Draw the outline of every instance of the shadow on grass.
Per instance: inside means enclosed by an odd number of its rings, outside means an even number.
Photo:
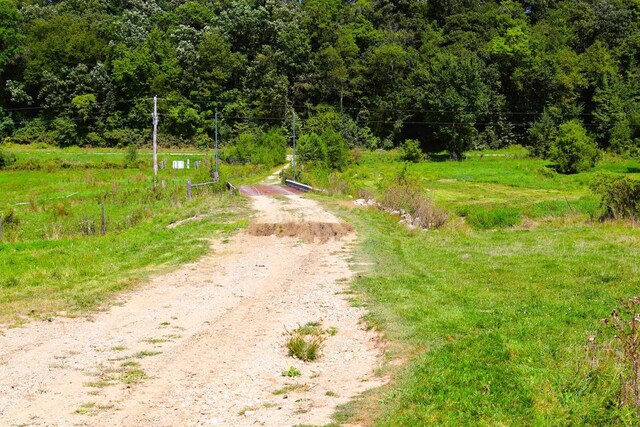
[[[444,153],[438,152],[440,153],[427,153],[428,160],[436,162],[443,162],[452,161],[451,155],[448,153]]]

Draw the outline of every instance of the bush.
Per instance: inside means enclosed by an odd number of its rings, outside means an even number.
[[[6,151],[0,150],[0,170],[12,165],[16,162],[16,157],[13,153]]]
[[[448,219],[446,213],[435,206],[432,200],[425,195],[419,181],[408,176],[405,168],[400,173],[394,182],[390,185],[383,188],[379,200],[380,204],[384,209],[394,211],[403,212],[411,217],[410,225],[424,229],[439,228],[446,224]]]
[[[556,137],[558,128],[557,124],[551,114],[546,110],[539,120],[534,123],[528,131],[529,154],[534,157],[546,158],[549,154],[552,143]]]
[[[270,168],[286,162],[286,138],[275,128],[267,132],[252,133],[246,132],[239,135],[237,139],[236,144],[226,149],[222,156],[227,162],[234,163],[238,162],[243,163],[250,162],[254,164],[263,165]]]
[[[287,144],[286,139],[277,128],[273,128],[266,132],[260,133],[258,139],[258,146],[251,159],[253,163],[265,165],[270,168],[282,164],[286,162],[286,156]]]
[[[59,117],[52,122],[52,133],[55,143],[60,147],[66,147],[68,146],[77,145],[78,139],[77,127],[74,121],[65,117]]]
[[[627,219],[640,220],[640,180],[627,177],[608,176],[604,175],[595,179],[591,186],[592,191],[601,197],[601,206],[604,210],[603,218],[608,219]]]
[[[332,131],[327,131],[322,133],[321,137],[327,148],[327,159],[329,168],[340,171],[345,167],[346,167],[350,160],[350,152],[346,142],[342,136],[336,132]]]
[[[120,148],[127,147],[131,144],[140,144],[143,140],[142,136],[137,132],[131,129],[126,128],[124,129],[111,130],[104,133],[104,140],[108,146]]]
[[[415,163],[421,162],[424,158],[424,155],[421,149],[419,141],[413,139],[409,139],[404,142],[403,147],[403,160]]]
[[[99,134],[95,132],[92,132],[88,133],[85,139],[85,143],[90,147],[101,147],[105,146],[105,142],[104,138],[99,135]]]
[[[127,148],[127,149],[124,162],[125,167],[130,168],[132,168],[137,167],[138,159],[138,149],[136,145],[136,144],[131,143]]]
[[[24,144],[41,143],[50,144],[54,142],[49,132],[47,132],[44,122],[40,119],[35,119],[30,121],[26,122],[24,126],[16,130],[10,138],[11,142],[18,144]]]
[[[583,172],[594,167],[599,156],[599,151],[594,140],[589,136],[580,122],[576,120],[572,120],[561,125],[556,136],[550,151],[550,159],[555,162],[557,171],[564,174],[572,173]]]
[[[20,224],[20,220],[15,209],[11,208],[8,208],[2,215],[2,222],[3,226],[11,227],[12,226],[16,226]]]
[[[328,157],[326,144],[319,135],[315,133],[307,134],[300,137],[297,146],[297,155],[300,161],[305,162],[313,162],[311,163],[326,165]]]

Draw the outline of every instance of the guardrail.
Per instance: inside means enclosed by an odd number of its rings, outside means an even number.
[[[310,186],[299,182],[288,179],[285,179],[285,184],[290,187],[297,189],[301,191],[308,192],[313,190],[313,187]]]

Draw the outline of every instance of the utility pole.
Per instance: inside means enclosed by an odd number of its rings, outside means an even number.
[[[157,178],[158,172],[157,149],[157,128],[158,124],[157,101],[157,95],[155,95],[153,99],[154,101],[154,108],[152,116],[153,124],[153,180],[154,190],[157,186],[158,176]]]
[[[297,149],[296,144],[296,116],[295,109],[292,108],[292,118],[293,140],[293,159],[292,163],[293,167],[293,172],[294,180],[298,179],[297,178],[297,162],[296,153]]]
[[[215,168],[215,179],[219,181],[219,163],[218,142],[218,113],[216,109],[215,116]]]

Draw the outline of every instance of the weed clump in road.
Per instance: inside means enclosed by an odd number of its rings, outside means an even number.
[[[289,356],[294,357],[305,362],[314,361],[318,359],[321,355],[321,350],[325,340],[324,336],[325,332],[321,327],[320,323],[312,322],[299,327],[288,333],[288,338],[286,342],[286,347],[289,352]]]
[[[302,375],[300,371],[296,368],[293,366],[292,366],[287,370],[282,372],[282,376],[290,378],[294,378],[299,376]]]

